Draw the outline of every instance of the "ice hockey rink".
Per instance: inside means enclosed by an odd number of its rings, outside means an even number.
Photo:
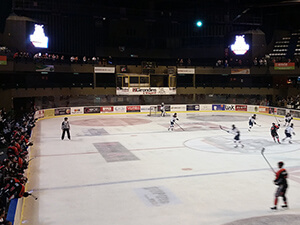
[[[24,199],[21,207],[20,224],[40,225],[100,225],[221,225],[284,224],[295,225],[300,223],[300,121],[293,121],[296,134],[291,145],[286,141],[281,144],[274,143],[270,133],[271,122],[277,122],[274,116],[258,114],[256,122],[262,126],[254,126],[251,132],[248,132],[248,119],[251,113],[219,112],[195,112],[190,113],[178,113],[178,123],[173,131],[168,131],[171,113],[164,117],[135,114],[69,116],[72,140],[62,140],[60,127],[63,117],[40,120],[37,123],[32,136],[33,146],[30,150],[30,167],[27,172],[29,180],[26,186],[27,191],[32,191],[38,200],[31,197]],[[281,209],[282,200],[280,197],[277,212],[271,211],[277,186],[273,184],[274,174],[260,152],[265,147],[264,155],[275,170],[278,161],[284,161],[289,175],[289,187],[287,194],[289,209],[285,210]],[[219,124],[229,130],[234,123],[241,132],[241,139],[245,147],[234,148],[233,135],[221,130]],[[284,136],[283,117],[277,117],[282,121],[278,132],[281,140]]]

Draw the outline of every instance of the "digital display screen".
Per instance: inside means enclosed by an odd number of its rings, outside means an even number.
[[[236,55],[244,55],[249,51],[250,47],[250,45],[246,42],[245,37],[245,35],[236,35],[235,37],[235,41],[230,46],[231,51]]]
[[[34,30],[32,34],[30,34],[30,41],[34,47],[39,48],[48,48],[48,38],[45,34],[44,27],[44,25],[36,24],[34,24]]]

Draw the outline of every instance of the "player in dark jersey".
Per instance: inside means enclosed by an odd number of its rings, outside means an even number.
[[[277,210],[278,197],[282,197],[284,202],[284,205],[282,205],[282,208],[286,208],[288,207],[287,203],[287,199],[285,195],[288,187],[287,180],[288,175],[287,171],[283,168],[284,163],[282,162],[278,162],[278,166],[279,170],[275,173],[276,177],[274,181],[275,185],[279,186],[278,187],[275,194],[274,206],[270,208],[273,210]]]
[[[272,136],[275,143],[276,143],[276,139],[277,141],[277,143],[281,144],[281,142],[279,140],[279,136],[277,132],[278,128],[279,130],[280,124],[276,125],[275,123],[272,123],[272,126],[270,130],[271,132],[271,136]]]

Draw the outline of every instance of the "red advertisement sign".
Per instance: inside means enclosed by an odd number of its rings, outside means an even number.
[[[247,105],[235,105],[235,110],[238,111],[247,111]]]
[[[140,112],[140,106],[126,106],[126,112]]]
[[[100,107],[101,112],[105,113],[106,112],[113,112],[114,111],[114,107],[112,106],[102,106],[104,107]]]
[[[269,113],[269,107],[259,106],[259,112],[265,113]]]

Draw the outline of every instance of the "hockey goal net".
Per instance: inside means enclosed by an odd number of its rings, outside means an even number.
[[[161,114],[159,107],[160,106],[150,106],[150,108],[148,116],[160,116]]]

